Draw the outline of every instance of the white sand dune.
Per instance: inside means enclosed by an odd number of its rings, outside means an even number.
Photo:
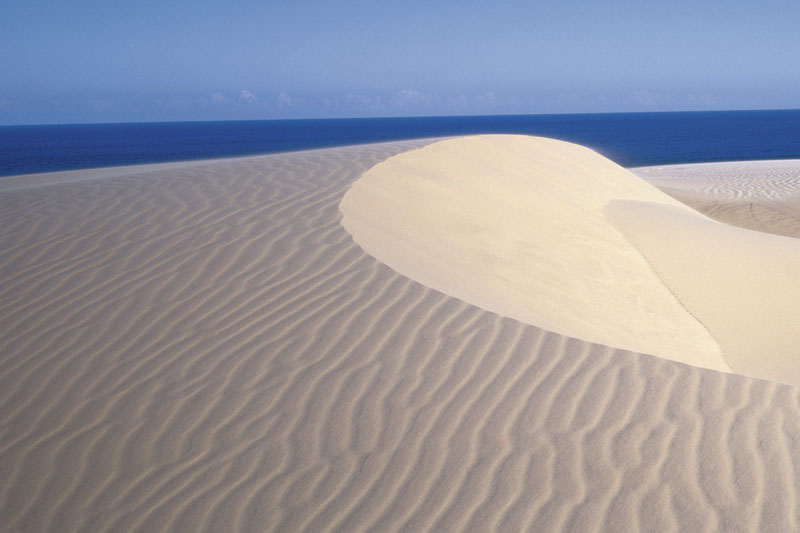
[[[411,141],[210,162],[0,178],[0,529],[10,531],[788,531],[800,529],[800,395],[795,387],[684,364],[576,339],[487,311],[410,279],[364,253],[342,226],[339,205],[351,184],[372,165],[433,141]],[[649,225],[620,243],[648,253]]]
[[[492,135],[442,141],[392,158],[372,168],[356,182],[342,200],[343,224],[366,251],[409,277],[485,309],[570,336],[705,367],[800,384],[800,278],[800,240],[757,233],[715,222],[683,205],[630,172],[586,148],[561,141],[533,137]]]

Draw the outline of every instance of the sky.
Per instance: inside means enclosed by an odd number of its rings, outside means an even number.
[[[226,1],[214,0],[1,0],[0,5],[0,124],[21,124],[405,116],[800,108],[799,32],[800,4],[797,0],[663,1],[592,0],[550,1],[429,0],[425,1],[337,0]]]

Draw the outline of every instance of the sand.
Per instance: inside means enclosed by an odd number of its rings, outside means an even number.
[[[627,200],[672,207],[694,215],[693,211],[619,166],[588,149],[560,141],[532,137],[492,135],[443,141],[387,160],[366,172],[347,193],[342,201],[343,224],[362,248],[399,272],[426,285],[490,311],[563,334],[611,346],[648,353],[717,370],[730,370],[715,339],[669,290],[636,247],[615,226],[604,211],[611,202]]]
[[[421,140],[215,161],[83,171],[0,180],[0,529],[11,531],[629,531],[788,531],[800,529],[800,394],[791,384],[697,366],[707,354],[684,353],[684,363],[576,338],[576,333],[557,333],[413,279],[364,251],[350,233],[345,195],[380,166],[440,145]],[[701,252],[708,240],[725,239],[725,255],[711,259],[741,258],[753,249],[778,266],[791,266],[794,239],[720,226],[637,181],[616,166],[601,163],[610,188],[603,200],[579,195],[576,201],[602,229],[585,235],[602,240],[599,253],[616,253],[615,268],[629,269],[653,298],[640,308],[665,313],[665,326],[706,325],[686,349],[712,339],[724,364],[739,365],[727,348],[728,338],[704,321],[721,315],[700,306],[686,317],[674,303],[694,298],[697,285],[669,252],[684,241],[662,230],[674,223],[695,236],[688,249]],[[759,172],[717,166],[707,188],[692,178],[672,179],[724,209],[727,200],[714,190],[750,195]],[[729,294],[749,312],[752,294],[737,295],[744,284],[770,289],[757,263],[748,264]],[[471,144],[470,154],[503,180],[509,159]],[[769,200],[777,212],[799,179],[800,162],[784,162],[786,191]],[[753,346],[773,347],[770,321],[767,330],[749,329]],[[757,369],[781,358],[766,349],[749,355]],[[544,296],[558,303],[583,291],[563,288]],[[577,147],[587,173],[601,162]],[[503,154],[519,151],[514,139],[495,147]],[[552,218],[568,207],[565,201],[545,207]],[[594,316],[632,311],[617,303]],[[780,320],[780,310],[765,310],[758,320]],[[709,302],[726,291],[721,284],[709,290]],[[689,328],[669,335],[690,338]],[[559,251],[558,234],[547,242]],[[611,281],[621,273],[601,270]],[[597,331],[614,330],[604,321]]]
[[[362,249],[411,279],[489,311],[576,338],[718,370],[729,371],[799,385],[800,381],[800,240],[748,230],[715,221],[690,208],[625,169],[585,147],[556,140],[514,135],[488,135],[442,141],[392,158],[373,167],[354,184],[342,200],[343,224]],[[798,190],[782,179],[783,188],[751,187],[735,197],[768,197],[776,202]],[[724,210],[726,220],[732,218],[732,210]],[[777,228],[777,216],[768,220]]]
[[[793,237],[800,237],[800,170],[796,160],[777,160],[773,161],[748,161],[650,167],[630,170],[671,196],[716,220],[739,227]]]

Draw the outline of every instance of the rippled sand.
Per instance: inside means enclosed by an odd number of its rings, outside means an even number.
[[[682,202],[717,220],[743,228],[800,238],[800,164],[795,160],[776,160],[772,161],[750,161],[661,166],[632,169],[635,173]]]
[[[698,367],[576,339],[490,312],[409,279],[362,251],[341,224],[339,205],[351,184],[374,164],[432,141],[411,141],[220,161],[71,172],[0,180],[0,528],[12,531],[364,531],[564,530],[581,531],[790,531],[800,529],[800,395],[795,387]]]

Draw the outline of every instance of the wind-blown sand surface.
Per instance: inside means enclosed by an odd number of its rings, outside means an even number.
[[[790,531],[800,529],[800,391],[792,386],[699,367],[569,337],[495,313],[412,280],[364,252],[345,229],[339,206],[353,182],[377,163],[415,157],[410,149],[468,145],[471,157],[501,181],[516,172],[507,157],[530,138],[480,146],[475,140],[411,141],[199,163],[134,167],[0,179],[0,513],[3,530],[416,531],[564,530],[571,531]],[[682,361],[711,367],[714,362],[756,376],[732,354],[726,327],[703,322],[750,312],[759,293],[792,279],[791,272],[763,272],[746,258],[755,250],[773,267],[794,267],[795,239],[717,225],[600,159],[580,163],[614,185],[575,200],[602,229],[585,236],[602,239],[600,266],[587,259],[579,284],[631,272],[652,298],[636,309],[664,314],[664,328],[686,346]],[[760,174],[730,163],[693,178],[662,178],[725,211],[724,191],[748,197]],[[790,365],[771,337],[791,333],[765,302],[756,326],[743,332],[754,367]],[[746,263],[728,294],[736,308],[724,313],[704,304],[706,287],[687,274],[685,261],[710,274],[731,259]],[[587,309],[599,300],[581,289],[554,287],[549,306],[574,298],[570,311],[605,319],[626,312],[656,339],[658,331],[617,300],[611,308]],[[783,190],[768,200],[779,214],[799,180],[800,162],[784,162]],[[595,329],[613,339],[615,328],[584,319],[571,335]],[[555,225],[569,201],[560,205],[535,204]],[[593,158],[580,148],[562,147],[565,159]],[[567,329],[563,317],[536,310],[552,326]],[[708,302],[724,297],[725,283],[708,288]],[[687,350],[704,346],[720,349],[694,355]],[[562,231],[576,231],[577,225],[558,224]],[[554,235],[547,244],[566,250]],[[675,260],[675,247],[689,252]]]
[[[800,238],[800,167],[796,160],[776,160],[772,161],[749,161],[649,167],[631,170],[666,193],[712,218],[736,226],[776,234]]]

